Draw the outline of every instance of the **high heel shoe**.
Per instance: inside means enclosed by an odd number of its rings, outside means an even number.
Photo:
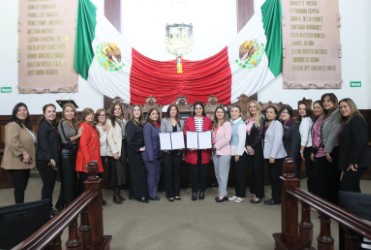
[[[119,196],[118,192],[119,194],[119,192],[117,188],[115,188],[113,194],[113,202],[117,204],[121,204],[123,203]]]
[[[199,200],[203,200],[205,197],[205,193],[204,192],[200,192],[198,198]]]
[[[181,197],[180,196],[176,196],[174,197],[176,201],[177,200],[180,201],[181,199]]]
[[[149,203],[149,201],[146,197],[142,197],[137,200],[143,203]]]
[[[197,199],[197,192],[193,192],[192,194],[192,198],[191,196],[192,201],[196,201]]]

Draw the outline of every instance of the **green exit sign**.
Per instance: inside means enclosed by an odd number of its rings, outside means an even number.
[[[350,81],[350,87],[361,87],[361,81]]]
[[[3,93],[11,93],[12,91],[12,87],[0,87],[0,92]]]

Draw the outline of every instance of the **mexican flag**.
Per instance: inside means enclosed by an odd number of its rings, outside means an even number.
[[[282,72],[282,45],[281,12],[280,0],[266,0],[260,9],[236,36],[231,43],[218,53],[208,58],[197,61],[182,59],[183,73],[177,74],[176,67],[177,63],[176,59],[169,61],[157,61],[147,57],[142,54],[126,42],[122,36],[102,14],[98,14],[95,5],[89,0],[79,0],[74,65],[76,71],[85,79],[92,88],[105,95],[112,98],[119,96],[126,102],[133,104],[143,104],[149,96],[154,96],[159,104],[165,105],[175,102],[178,97],[185,97],[190,104],[196,101],[206,102],[209,96],[215,95],[220,103],[227,104],[237,101],[238,97],[242,94],[249,96],[256,93]]]

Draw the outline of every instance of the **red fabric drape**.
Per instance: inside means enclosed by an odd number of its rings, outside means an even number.
[[[176,74],[176,60],[162,62],[153,60],[140,54],[137,50],[132,49],[132,65],[130,77],[130,87],[131,103],[141,104],[145,103],[146,98],[151,95],[154,96],[159,104],[168,104],[172,103],[180,96],[185,96],[188,102],[193,103],[196,101],[206,102],[208,97],[213,94],[217,97],[220,103],[229,104],[231,95],[231,83],[232,79],[228,59],[228,52],[227,47],[215,55],[201,61],[194,61],[182,60],[183,74]]]

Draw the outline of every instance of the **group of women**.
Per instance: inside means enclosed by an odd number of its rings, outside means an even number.
[[[218,194],[215,198],[216,202],[232,201],[238,203],[245,201],[246,197],[245,179],[247,169],[250,169],[250,202],[254,204],[260,202],[264,197],[264,170],[266,165],[272,190],[272,198],[263,202],[268,205],[281,204],[281,176],[284,159],[288,157],[296,160],[298,166],[296,174],[300,177],[300,164],[304,162],[308,179],[308,190],[336,204],[338,189],[360,192],[359,182],[362,175],[371,164],[368,147],[368,126],[352,100],[348,98],[338,101],[334,94],[328,92],[312,104],[304,100],[298,103],[298,119],[294,119],[294,110],[288,105],[283,105],[279,110],[273,105],[266,107],[264,117],[259,102],[252,100],[248,103],[247,120],[241,118],[241,108],[236,105],[231,106],[228,119],[226,107],[219,106],[215,109],[213,122],[206,116],[203,104],[197,101],[193,106],[193,115],[188,117],[185,122],[179,118],[179,110],[176,104],[169,105],[165,117],[161,121],[159,110],[151,108],[144,123],[141,107],[137,105],[132,106],[131,120],[127,121],[123,118],[124,108],[120,102],[113,102],[107,119],[105,109],[99,109],[95,112],[87,107],[81,113],[81,121],[78,125],[76,108],[71,102],[64,105],[61,119],[57,124],[56,107],[52,104],[48,104],[43,107],[43,117],[39,124],[37,136],[33,132],[26,103],[18,103],[13,110],[11,120],[6,126],[5,135],[5,151],[1,167],[8,170],[14,184],[14,195],[16,203],[24,203],[24,194],[28,181],[30,170],[36,166],[40,173],[43,184],[41,195],[43,199],[49,199],[52,214],[57,213],[53,209],[52,196],[58,170],[61,178],[61,191],[58,203],[58,208],[63,208],[73,201],[84,189],[84,182],[88,177],[86,166],[91,161],[97,161],[99,175],[108,175],[109,184],[113,190],[113,201],[121,205],[125,199],[120,192],[121,186],[127,183],[126,173],[130,172],[130,197],[144,203],[160,199],[157,189],[160,178],[162,160],[165,179],[166,198],[171,202],[181,200],[180,191],[180,164],[185,153],[185,162],[189,164],[192,201],[203,200],[205,196],[208,164],[212,158],[218,185]],[[186,135],[187,131],[211,131],[212,149],[161,150],[159,136],[161,132],[180,132]],[[229,198],[227,188],[230,166],[235,169],[235,194]]]

